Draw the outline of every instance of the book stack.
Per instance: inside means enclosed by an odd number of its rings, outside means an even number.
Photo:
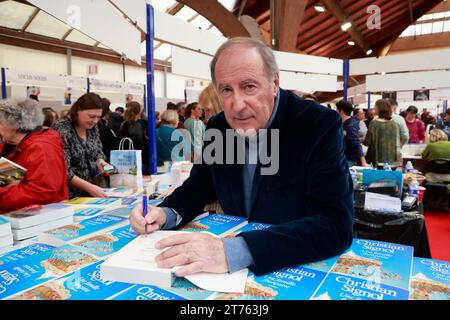
[[[206,232],[211,233],[215,235],[223,237],[234,232],[236,230],[244,226],[249,222],[243,217],[241,217],[223,214],[212,214],[203,216],[199,219],[195,219],[187,224],[178,230],[192,232]]]
[[[66,204],[75,205],[80,206],[95,207],[106,209],[114,209],[122,206],[122,202],[120,198],[106,198],[86,197],[79,197],[63,202]]]
[[[103,214],[75,223],[69,224],[56,228],[51,229],[41,233],[38,235],[39,242],[55,246],[60,246],[66,244],[66,242],[73,241],[78,239],[82,240],[86,237],[89,237],[98,232],[105,232],[122,226],[129,223],[126,217]]]
[[[314,295],[312,299],[317,300],[408,300],[412,262],[413,260],[413,247],[404,245],[364,239],[354,239],[352,245],[345,253],[341,255],[324,281]]]
[[[28,243],[33,240],[41,233],[48,230],[73,223],[73,219],[74,211],[72,206],[61,203],[53,203],[55,204],[41,205],[35,205],[2,215],[2,217],[9,221],[11,225],[14,243],[14,245]]]
[[[13,237],[11,227],[11,225],[9,221],[1,217],[0,218],[0,252],[3,252],[9,249],[13,244]]]

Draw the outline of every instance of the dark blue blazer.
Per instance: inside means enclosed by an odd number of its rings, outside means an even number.
[[[260,163],[255,172],[252,194],[252,200],[249,221],[273,224],[269,229],[246,232],[240,234],[246,241],[255,262],[250,268],[257,276],[285,267],[326,259],[340,254],[349,247],[352,241],[353,212],[353,187],[344,153],[343,132],[340,116],[335,112],[311,101],[303,100],[291,93],[280,89],[280,99],[277,113],[269,129],[279,129],[280,137],[280,163],[278,172],[274,175],[260,175]],[[243,164],[206,164],[194,164],[189,178],[159,205],[175,209],[182,217],[181,227],[203,211],[205,205],[217,200],[226,214],[245,216],[242,178]],[[214,128],[223,132],[230,128],[222,112],[209,120],[207,129]],[[204,142],[205,149],[211,142]]]

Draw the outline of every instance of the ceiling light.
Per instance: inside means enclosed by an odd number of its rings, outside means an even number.
[[[373,50],[372,52],[372,49],[370,49],[366,51],[366,55],[368,55],[372,54]]]
[[[348,45],[353,46],[355,45],[355,42],[353,41],[348,41]]]
[[[345,32],[346,31],[351,27],[351,23],[350,22],[346,22],[341,25],[341,29]]]
[[[319,12],[321,12],[321,13],[326,11],[326,9],[323,5],[319,4],[316,4],[314,7],[315,10]]]
[[[387,73],[383,71],[382,73],[381,71],[381,75],[385,75]]]

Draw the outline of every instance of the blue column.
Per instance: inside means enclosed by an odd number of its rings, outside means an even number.
[[[155,111],[154,79],[154,48],[153,44],[154,34],[154,10],[151,4],[146,4],[147,31],[146,36],[146,59],[147,81],[147,103],[148,111],[147,109],[148,124],[149,162],[150,174],[157,174],[156,146],[156,134]]]
[[[371,93],[369,90],[367,93],[367,99],[368,105],[367,109],[370,109],[371,107]]]
[[[144,109],[144,113],[147,114],[147,100],[146,89],[146,85],[144,85],[144,93],[143,97]]]
[[[90,80],[91,79],[87,78],[87,88],[86,93],[90,93]]]
[[[344,83],[343,92],[343,97],[344,101],[347,101],[348,82],[349,74],[349,60],[347,59],[346,58],[343,62],[343,79]]]
[[[6,86],[6,81],[5,68],[2,67],[1,70],[1,89],[2,99],[7,99]]]
[[[446,113],[448,106],[448,100],[444,100],[443,105],[443,113]]]
[[[187,105],[187,91],[185,87],[184,92],[184,101]]]

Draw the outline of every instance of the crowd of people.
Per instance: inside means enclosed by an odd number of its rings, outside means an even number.
[[[337,102],[336,111],[340,114],[343,124],[346,157],[349,166],[357,165],[364,166],[372,165],[376,167],[381,163],[391,163],[402,162],[401,148],[406,144],[427,144],[427,151],[422,153],[422,157],[427,160],[431,160],[429,150],[439,150],[433,152],[433,158],[449,158],[450,146],[450,109],[439,115],[438,120],[429,112],[424,110],[419,117],[417,107],[411,105],[403,112],[397,113],[398,104],[395,100],[380,99],[375,102],[374,108],[366,110],[359,108],[354,108],[351,103],[342,100]],[[440,143],[438,148],[429,144],[435,144],[437,135],[441,137],[440,142],[446,137],[445,142]],[[368,149],[365,153],[363,145]]]

